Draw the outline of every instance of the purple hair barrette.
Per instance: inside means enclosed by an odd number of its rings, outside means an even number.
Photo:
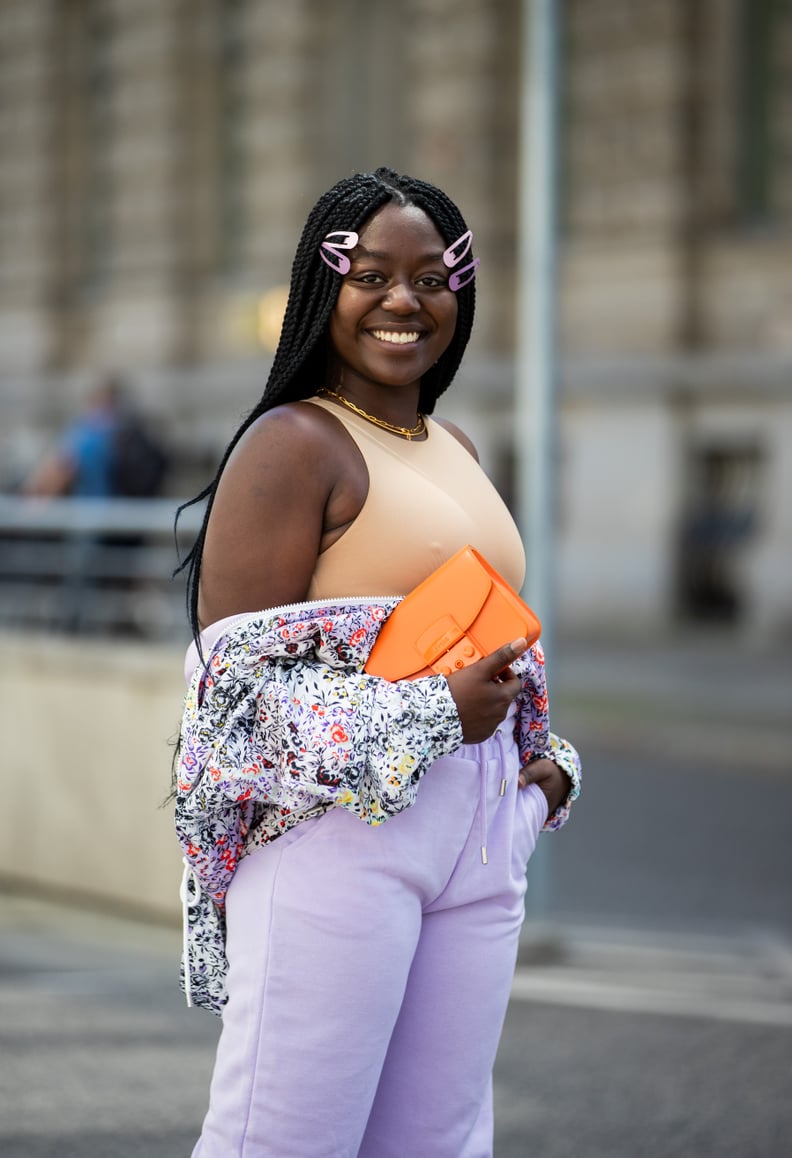
[[[342,250],[353,250],[358,245],[359,235],[353,231],[332,231],[325,236],[321,244],[319,252],[321,258],[331,269],[343,275],[349,272],[351,265],[350,259]]]
[[[471,249],[473,239],[472,230],[469,229],[443,252],[443,262],[449,268],[455,268]],[[449,279],[448,286],[452,291],[456,292],[471,282],[475,276],[477,268],[481,259],[477,258],[453,272]]]

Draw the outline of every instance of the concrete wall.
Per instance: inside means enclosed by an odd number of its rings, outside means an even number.
[[[172,743],[178,730],[184,688],[179,650],[140,645],[3,636],[0,640],[0,714],[4,740],[0,774],[2,805],[0,812],[0,875],[45,891],[56,890],[178,921],[179,914],[180,853],[173,830],[172,807],[159,807],[169,791]]]

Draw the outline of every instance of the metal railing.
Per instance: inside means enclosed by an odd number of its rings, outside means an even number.
[[[172,578],[178,559],[173,523],[178,499],[43,499],[0,496],[0,627],[96,635],[118,635],[165,640],[184,640],[189,634],[186,621],[184,577]],[[202,507],[192,507],[183,513],[178,526],[178,551],[186,554],[201,523]]]

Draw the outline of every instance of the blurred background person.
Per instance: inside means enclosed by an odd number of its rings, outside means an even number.
[[[120,379],[109,377],[88,394],[84,408],[67,427],[54,449],[22,484],[21,491],[25,495],[42,496],[70,495],[78,498],[152,497],[161,492],[168,465],[167,453],[145,428],[140,418],[131,407]]]

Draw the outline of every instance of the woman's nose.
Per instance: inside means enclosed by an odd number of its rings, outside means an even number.
[[[397,282],[389,287],[386,295],[382,303],[383,308],[396,312],[416,312],[420,307],[418,296],[409,282]]]

